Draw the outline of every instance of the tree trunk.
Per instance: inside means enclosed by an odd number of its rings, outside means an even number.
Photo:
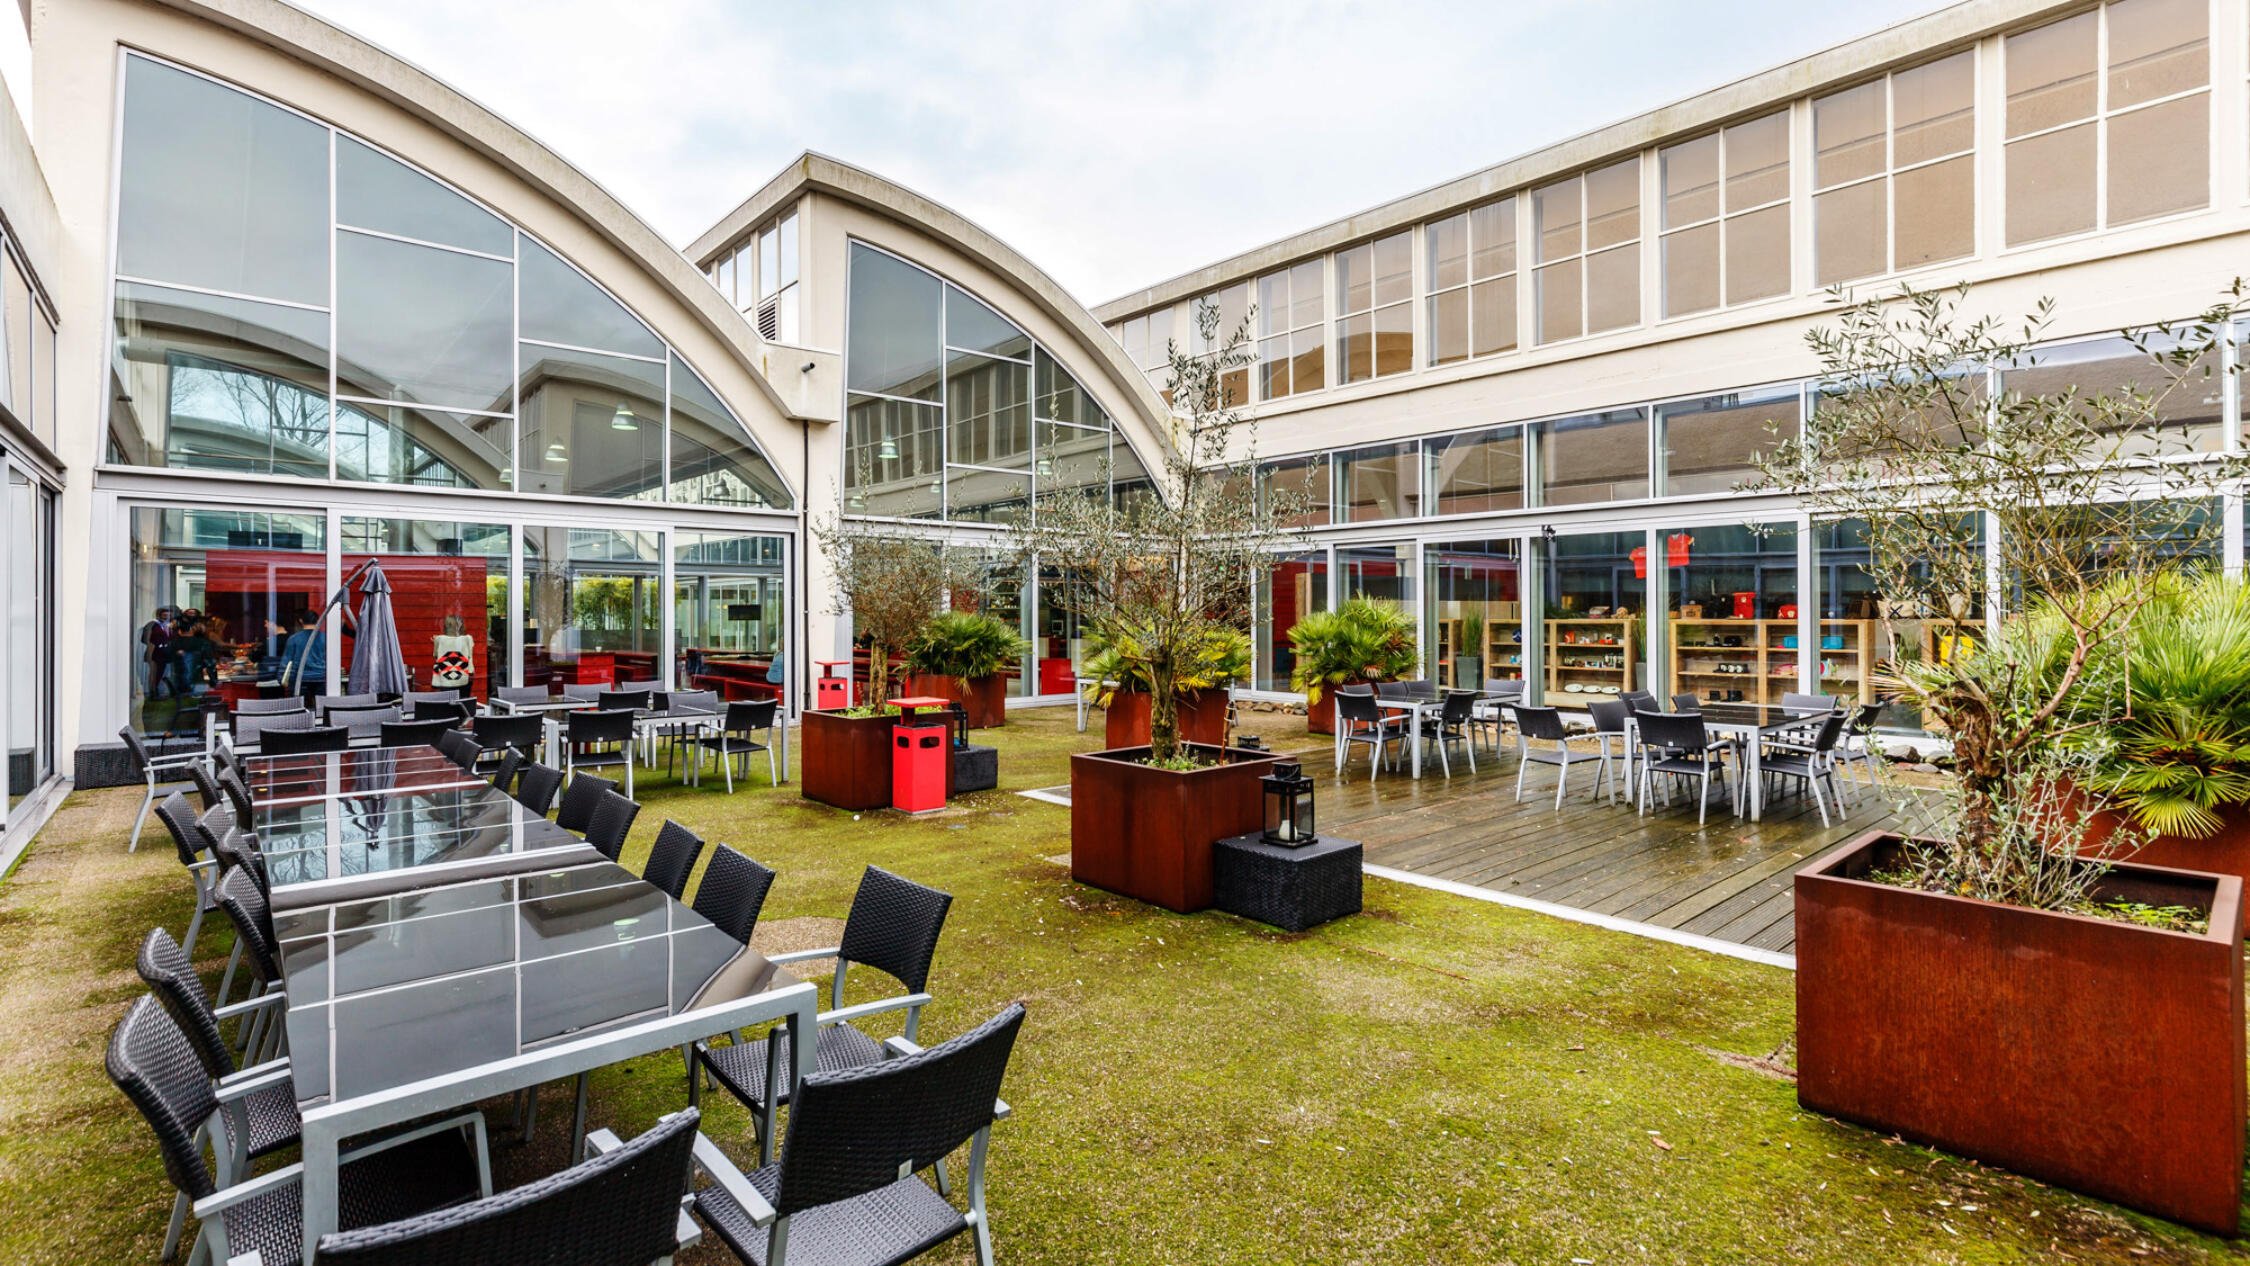
[[[1150,756],[1153,763],[1171,760],[1178,748],[1178,700],[1173,675],[1169,667],[1150,666]]]
[[[871,644],[869,667],[870,674],[866,699],[867,706],[878,711],[887,704],[889,688],[888,675],[888,653],[886,648],[878,644]]]

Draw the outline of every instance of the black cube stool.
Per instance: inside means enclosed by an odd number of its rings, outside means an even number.
[[[969,745],[955,747],[951,753],[953,779],[951,792],[956,795],[993,789],[997,786],[998,776],[997,750],[991,746]]]
[[[1362,910],[1362,847],[1360,842],[1324,836],[1302,848],[1266,844],[1257,833],[1221,839],[1214,846],[1214,904],[1221,910],[1295,932]]]

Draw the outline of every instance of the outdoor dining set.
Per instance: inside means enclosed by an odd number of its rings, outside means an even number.
[[[1855,769],[1872,785],[1884,776],[1873,738],[1881,703],[1858,703],[1828,694],[1785,694],[1779,705],[1705,701],[1692,694],[1674,695],[1669,711],[1649,692],[1633,691],[1588,703],[1584,716],[1525,702],[1521,680],[1490,679],[1482,689],[1440,689],[1434,682],[1412,681],[1341,687],[1335,693],[1335,769],[1342,775],[1355,747],[1367,747],[1370,781],[1403,759],[1414,778],[1423,776],[1425,746],[1435,749],[1444,776],[1451,778],[1455,752],[1465,758],[1468,773],[1475,774],[1480,740],[1489,760],[1499,758],[1506,730],[1516,734],[1516,800],[1523,800],[1527,776],[1536,765],[1555,770],[1555,807],[1562,808],[1573,767],[1592,766],[1593,792],[1615,802],[1621,789],[1640,814],[1692,788],[1699,822],[1705,821],[1714,782],[1735,814],[1757,822],[1777,784],[1795,784],[1809,793],[1824,825],[1844,809]]]
[[[154,755],[127,732],[152,794],[144,803],[171,837],[194,899],[183,931],[149,930],[136,964],[150,991],[130,1005],[107,1047],[106,1072],[147,1119],[176,1195],[162,1257],[171,1261],[195,1217],[190,1264],[526,1262],[596,1265],[663,1261],[710,1233],[746,1262],[903,1262],[969,1231],[981,1263],[994,1260],[984,1184],[991,1125],[1010,1111],[997,1095],[1024,1013],[1020,1003],[926,1050],[917,1042],[950,895],[869,866],[834,947],[768,955],[750,947],[775,871],[667,820],[637,871],[620,860],[639,811],[628,780],[664,743],[731,764],[772,745],[732,746],[774,721],[629,688],[567,700],[513,699],[478,717],[456,699],[324,700],[316,708],[238,712],[207,754]],[[677,1106],[629,1142],[589,1119],[589,1074],[612,1064],[670,1051],[685,1077]],[[570,1166],[496,1194],[486,1111],[506,1106],[514,1136],[534,1138],[540,1086],[571,1084]],[[721,1089],[749,1111],[752,1149],[737,1159],[705,1135],[705,1090]],[[214,993],[194,964],[207,920],[223,920],[234,936]],[[845,1006],[846,975],[887,977],[894,991]],[[963,1210],[943,1159],[968,1145]],[[833,959],[826,992],[790,967]],[[901,1031],[884,1039],[865,1027],[888,1016]],[[589,772],[622,768],[627,786]]]

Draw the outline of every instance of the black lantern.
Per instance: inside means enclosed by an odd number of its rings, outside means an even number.
[[[1303,775],[1299,762],[1282,761],[1275,764],[1271,773],[1262,779],[1264,802],[1264,829],[1261,838],[1265,843],[1287,847],[1299,847],[1315,842],[1314,823],[1313,780]]]

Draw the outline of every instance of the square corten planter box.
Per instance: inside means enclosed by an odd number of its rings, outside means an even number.
[[[1179,697],[1176,706],[1176,720],[1180,742],[1217,747],[1226,741],[1228,693],[1224,688],[1204,689]],[[1121,689],[1113,693],[1104,713],[1105,741],[1112,750],[1149,744],[1151,733],[1151,699],[1147,691]]]
[[[1262,779],[1278,756],[1190,743],[1189,748],[1207,759],[1223,757],[1226,762],[1183,773],[1146,766],[1147,746],[1073,755],[1072,759],[1071,854],[1073,879],[1186,914],[1213,904],[1213,845],[1218,839],[1263,829]]]
[[[899,718],[887,714],[854,719],[839,712],[808,711],[803,714],[801,792],[805,798],[854,811],[887,808],[891,803],[892,777],[892,729]]]
[[[2208,1231],[2231,1235],[2238,1231],[2244,1158],[2245,1030],[2240,878],[2122,863],[2100,882],[2096,896],[2205,910],[2210,930],[2199,935],[1901,888],[1860,878],[1888,863],[1902,843],[1896,836],[1871,832],[1818,858],[1795,874],[1799,1099],[1806,1108],[1915,1140]]]

